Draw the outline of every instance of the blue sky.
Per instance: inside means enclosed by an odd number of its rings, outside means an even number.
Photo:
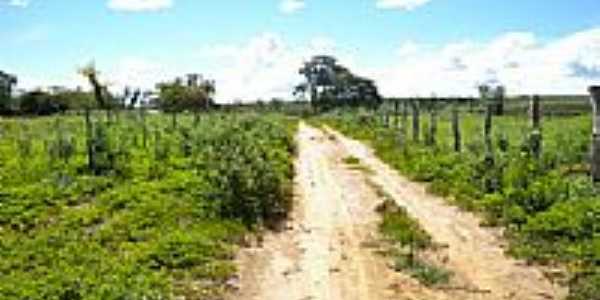
[[[203,1],[181,0],[0,0],[0,69],[16,74],[23,88],[56,84],[75,85],[84,84],[76,73],[77,68],[94,59],[105,80],[115,90],[131,85],[149,88],[156,82],[187,72],[199,72],[216,79],[221,99],[285,96],[299,79],[295,72],[302,60],[313,54],[324,53],[335,55],[355,72],[375,78],[385,95],[468,94],[478,82],[487,81],[504,84],[514,93],[583,93],[586,85],[600,82],[600,17],[598,0],[527,0],[515,1],[487,0],[305,0]]]

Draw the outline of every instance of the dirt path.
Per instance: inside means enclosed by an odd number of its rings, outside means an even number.
[[[296,185],[295,206],[290,220],[283,232],[266,235],[261,247],[244,250],[239,258],[240,274],[239,290],[231,299],[290,300],[375,300],[398,299],[512,299],[521,300],[556,299],[561,292],[549,283],[538,270],[520,265],[502,254],[501,241],[494,232],[479,228],[476,218],[443,203],[440,199],[426,194],[422,186],[409,182],[377,159],[369,149],[360,143],[348,139],[332,131],[326,133],[301,123],[298,135],[299,157],[296,163]],[[374,208],[383,201],[368,181],[376,183],[417,219],[436,241],[447,245],[448,268],[455,272],[461,284],[458,289],[427,289],[408,276],[392,271],[388,259],[377,254],[377,223],[379,218]],[[372,172],[353,170],[342,161],[349,156],[358,157]]]

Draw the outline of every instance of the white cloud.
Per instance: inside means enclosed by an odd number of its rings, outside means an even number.
[[[477,84],[486,82],[506,85],[510,94],[585,94],[588,86],[600,83],[600,28],[595,28],[545,42],[531,33],[525,32],[504,33],[487,41],[477,41],[464,40],[436,46],[430,44],[411,41],[399,44],[397,55],[390,54],[389,59],[382,61],[382,67],[367,66],[368,61],[353,50],[347,50],[328,37],[316,37],[300,45],[291,44],[280,35],[271,33],[260,34],[242,43],[209,45],[201,49],[196,57],[182,57],[175,61],[168,61],[140,56],[119,59],[113,65],[98,63],[98,68],[103,71],[100,78],[110,84],[111,90],[120,92],[125,85],[134,87],[151,88],[158,82],[172,79],[190,72],[202,73],[208,78],[215,79],[217,84],[217,102],[225,103],[238,99],[247,101],[277,97],[289,99],[294,86],[304,80],[297,72],[304,61],[317,54],[327,54],[336,56],[339,62],[357,74],[374,78],[383,96],[427,96],[434,94],[441,96],[467,96],[477,94]],[[20,77],[19,87],[29,87],[41,84],[88,85],[75,72],[74,66],[73,73],[64,78],[51,74],[38,77]],[[27,74],[16,68],[15,74]]]
[[[215,66],[211,71],[217,83],[218,94],[217,98],[225,102],[237,99],[269,99],[273,97],[289,97],[293,88],[300,80],[297,70],[302,61],[301,57],[291,49],[283,39],[278,35],[267,33],[253,38],[245,44],[239,45],[219,45],[211,47],[207,57],[216,59]]]
[[[304,61],[317,54],[327,54],[334,55],[345,65],[354,70],[356,59],[355,54],[338,47],[333,40],[326,37],[316,37],[301,45],[291,45],[283,39],[281,35],[270,33],[263,33],[242,44],[234,45],[214,45],[207,47],[201,51],[201,59],[213,62],[213,64],[205,73],[216,80],[217,86],[217,99],[222,102],[227,102],[239,99],[246,101],[261,99],[267,100],[276,97],[288,99],[292,96],[293,88],[303,80],[298,71]]]
[[[177,76],[181,75],[175,68],[168,64],[163,62],[151,59],[139,57],[124,57],[116,61],[111,66],[104,63],[96,62],[95,64],[99,72],[99,77],[101,84],[106,85],[111,92],[117,94],[121,93],[126,86],[134,88],[140,88],[144,90],[152,90],[156,83],[171,80]],[[18,77],[18,88],[27,90],[40,89],[44,89],[51,86],[60,86],[70,88],[76,88],[80,87],[87,91],[91,88],[87,80],[76,71],[89,63],[89,59],[83,59],[78,63],[72,65],[67,73],[62,73],[46,72],[35,74],[17,70],[19,68],[7,68],[15,71],[14,74],[28,74]]]
[[[382,9],[393,9],[404,10],[409,11],[426,4],[431,0],[378,0],[375,7]]]
[[[113,92],[119,93],[127,86],[135,88],[140,88],[146,90],[150,90],[154,89],[157,83],[171,80],[177,76],[185,75],[178,73],[175,67],[161,61],[138,57],[126,57],[121,59],[104,74],[101,74],[101,79],[105,80],[103,83],[108,85],[109,89]]]
[[[433,93],[446,96],[457,95],[474,95],[476,91],[475,86],[481,83],[505,84],[511,94],[562,94],[585,93],[588,85],[600,82],[600,28],[573,34],[554,41],[542,43],[531,33],[524,32],[506,33],[486,42],[465,41],[452,43],[432,49],[414,51],[397,59],[391,66],[373,71],[371,75],[375,77],[384,95],[411,96],[417,95],[427,96]]]
[[[292,14],[302,10],[305,8],[305,4],[304,0],[282,0],[280,3],[279,8],[282,13],[287,14]]]
[[[88,89],[88,84],[83,77],[79,76],[74,72],[67,74],[51,74],[45,73],[33,74],[29,74],[26,76],[21,76],[19,72],[12,72],[18,75],[18,80],[17,89],[28,90],[45,89],[52,86],[59,86],[71,88],[82,87]]]
[[[108,3],[108,7],[113,10],[117,11],[132,12],[153,11],[157,11],[169,8],[173,5],[173,0],[110,0]]]

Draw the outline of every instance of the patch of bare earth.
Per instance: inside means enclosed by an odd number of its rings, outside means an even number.
[[[438,299],[515,299],[519,300],[558,299],[565,292],[545,279],[542,272],[505,256],[502,249],[502,241],[497,232],[479,227],[479,220],[471,214],[462,212],[433,196],[426,194],[422,186],[408,181],[377,159],[369,148],[330,130],[325,132],[302,123],[297,136],[299,151],[296,166],[294,208],[289,221],[281,232],[266,234],[260,245],[242,251],[238,259],[240,271],[238,290],[229,298],[248,300],[316,300],[320,299],[335,300]],[[381,189],[409,212],[437,242],[444,245],[444,267],[455,273],[450,286],[427,288],[408,276],[393,270],[390,259],[377,253],[381,248],[377,227],[380,217],[374,210],[383,200],[376,189]],[[363,169],[349,167],[343,160],[350,156],[360,159]]]

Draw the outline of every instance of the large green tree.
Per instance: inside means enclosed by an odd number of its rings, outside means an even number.
[[[309,93],[311,102],[315,108],[327,109],[333,107],[346,105],[353,106],[363,106],[376,107],[382,102],[377,88],[373,80],[353,74],[347,67],[337,63],[337,60],[331,56],[320,55],[313,57],[300,68],[299,73],[304,76],[306,80],[295,88],[294,94],[299,95]]]

